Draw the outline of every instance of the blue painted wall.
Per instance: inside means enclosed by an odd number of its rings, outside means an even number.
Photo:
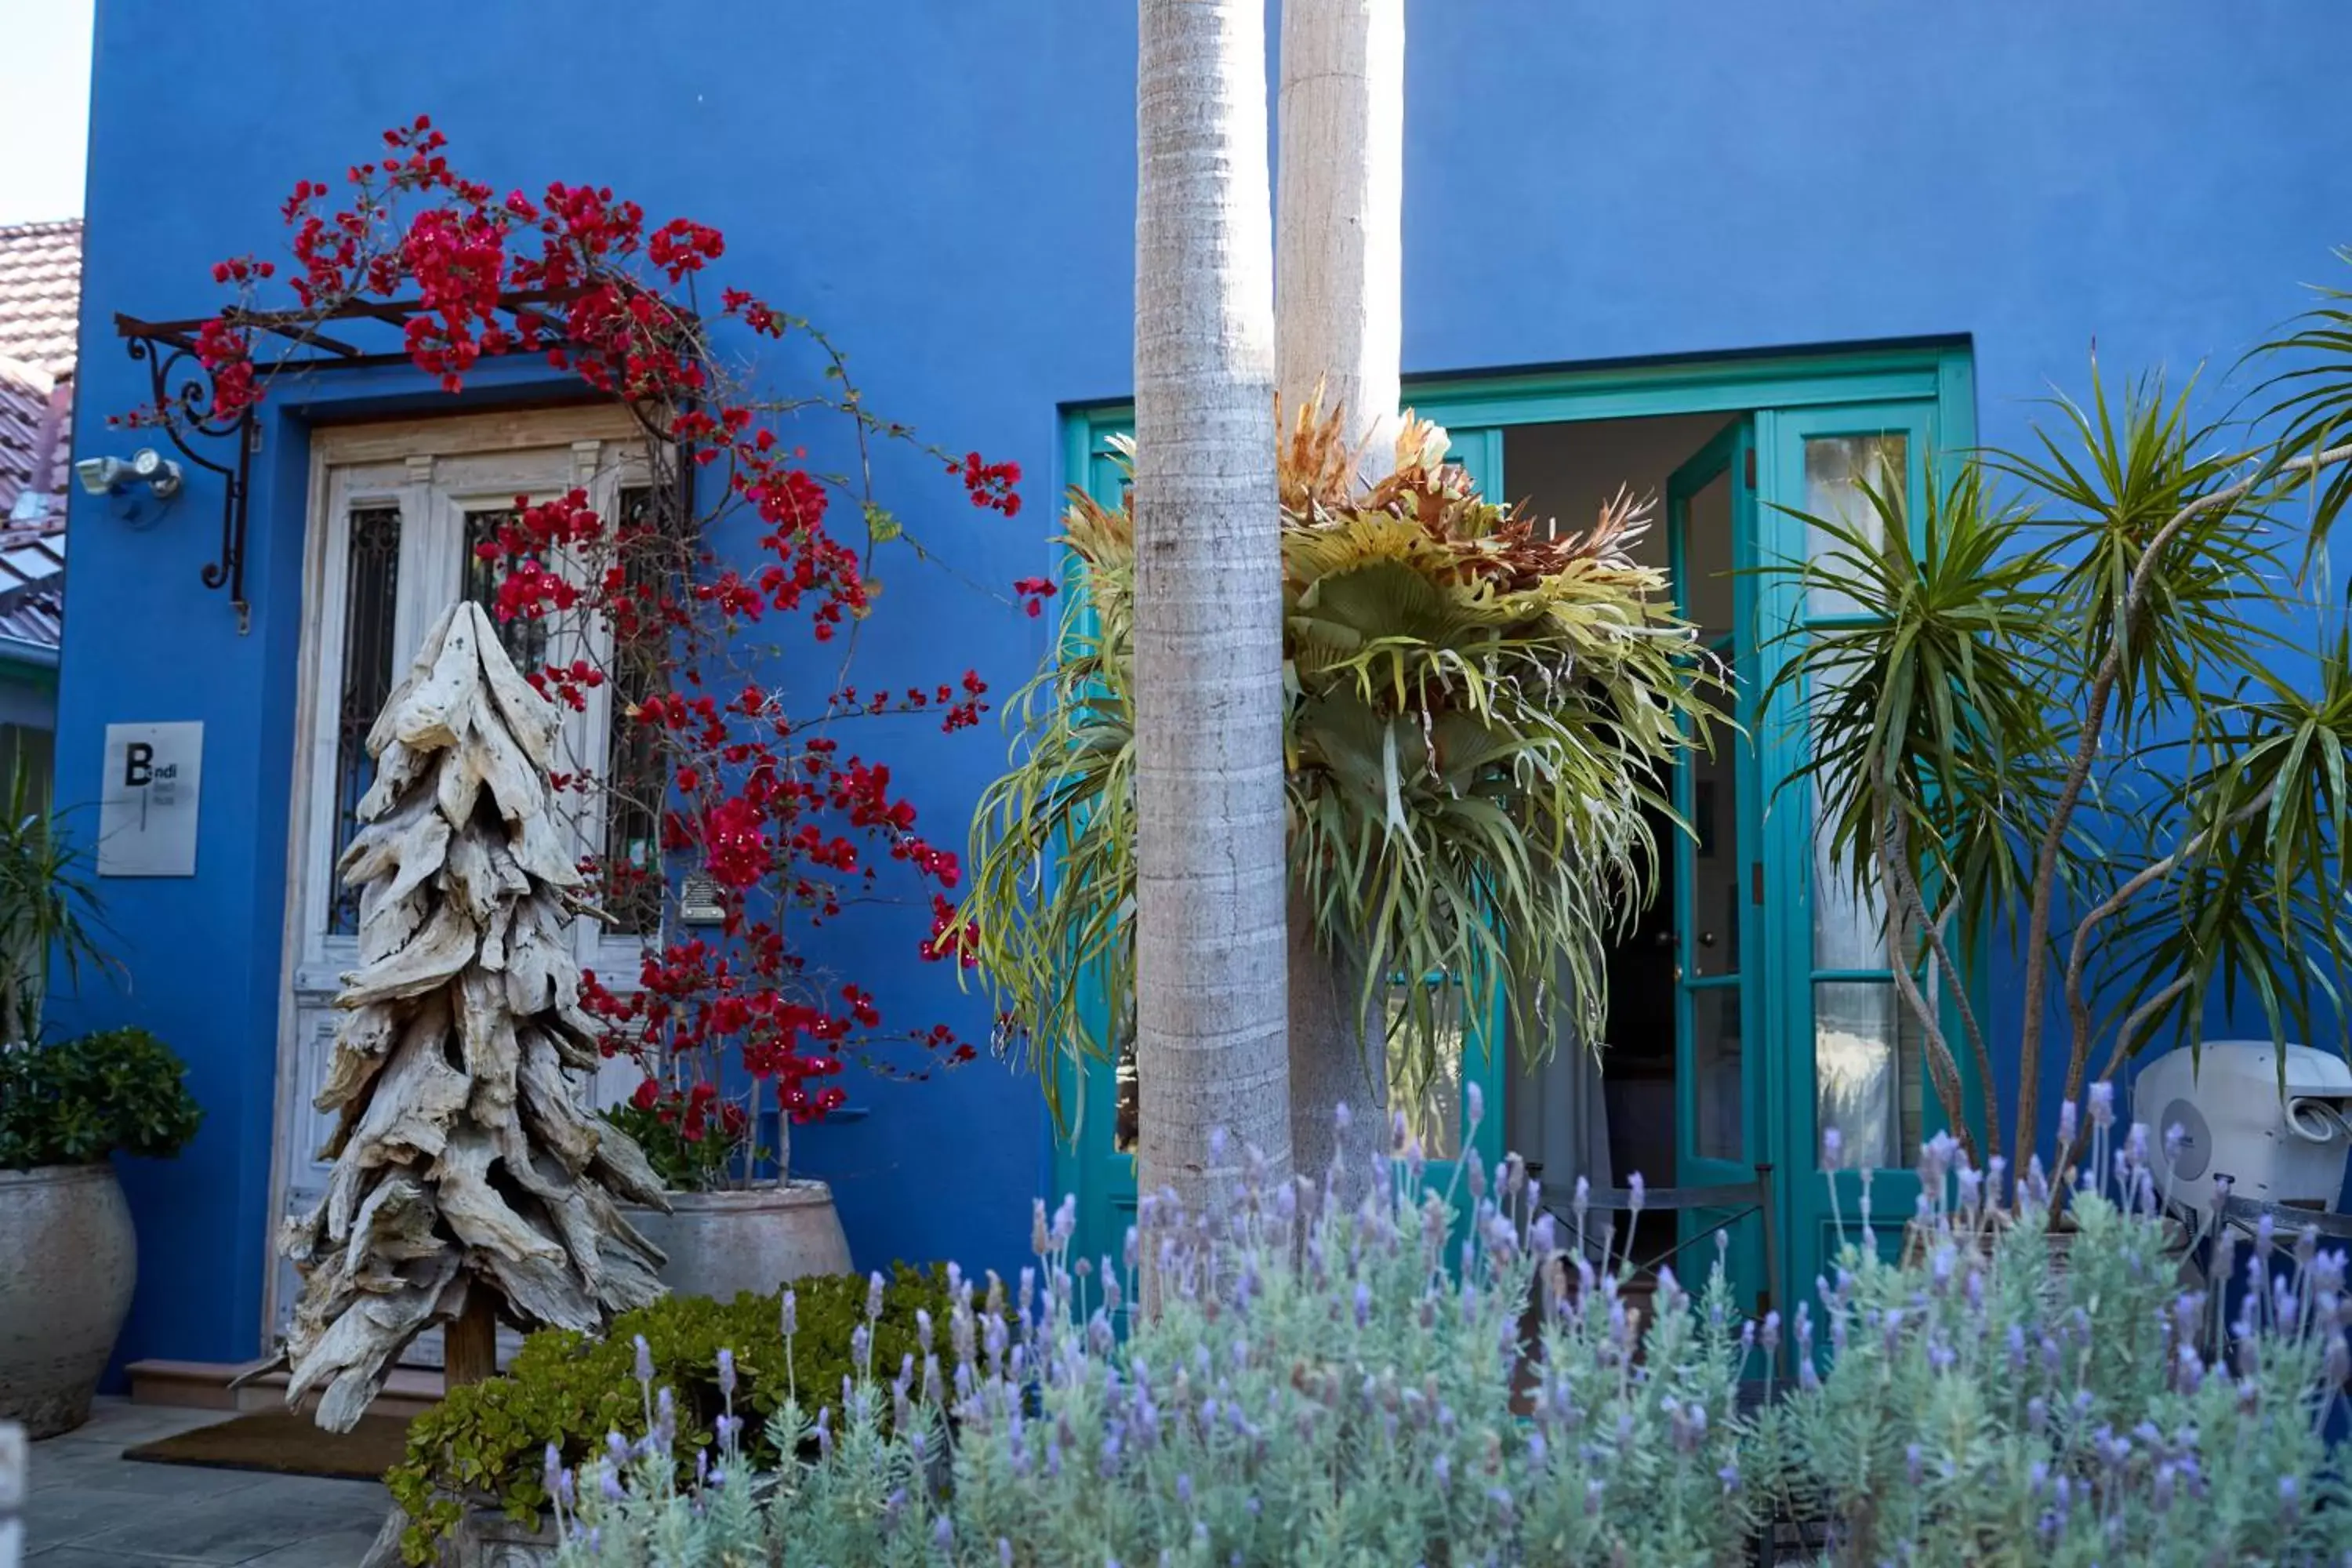
[[[2290,311],[2352,230],[2352,123],[2340,100],[2352,10],[2308,4],[2006,0],[1927,10],[1838,0],[1622,5],[1594,0],[1414,0],[1409,76],[1405,357],[1413,373],[1964,333],[1975,342],[1983,437],[2012,443],[2047,381],[2079,389],[2091,341],[2112,364],[2226,363]],[[111,312],[184,317],[210,306],[209,262],[277,242],[276,205],[290,184],[373,154],[380,127],[430,111],[469,172],[504,186],[586,179],[727,231],[726,272],[820,322],[845,346],[876,406],[949,445],[1021,461],[1033,504],[1015,523],[972,512],[926,463],[893,458],[884,491],[959,574],[995,586],[1045,571],[1059,405],[1129,390],[1134,13],[1114,0],[700,1],[675,5],[415,0],[386,14],[275,0],[100,0],[95,75],[78,456],[126,447],[103,423],[147,392],[110,331]],[[136,532],[77,496],[58,755],[61,798],[92,799],[106,721],[202,719],[208,724],[198,877],[110,888],[133,985],[70,1004],[68,1022],[139,1021],[187,1054],[209,1122],[182,1161],[128,1173],[142,1238],[142,1284],[124,1353],[225,1360],[256,1351],[264,1251],[302,541],[303,410],[277,409],[253,514],[251,634],[195,578],[215,546],[215,491],[199,481],[160,528]],[[873,1116],[803,1138],[805,1168],[834,1180],[860,1258],[1013,1256],[1042,1163],[1035,1088],[985,1061],[929,1085],[852,1084]],[[975,665],[1003,692],[1036,662],[1044,629],[950,576],[898,563],[859,679],[903,685]],[[845,931],[835,946],[903,1017],[943,1016],[984,1037],[985,1009],[939,970],[905,962],[906,927]],[[956,825],[1002,752],[994,734],[945,738],[917,721],[889,749],[929,825]],[[392,407],[416,390],[393,382],[365,389]]]

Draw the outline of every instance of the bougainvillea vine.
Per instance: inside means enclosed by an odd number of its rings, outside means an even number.
[[[958,854],[929,840],[887,763],[845,742],[857,722],[920,714],[950,733],[978,725],[989,688],[975,668],[903,690],[862,690],[848,681],[848,645],[876,605],[875,552],[905,531],[871,494],[872,447],[915,437],[867,410],[837,352],[810,323],[733,286],[705,313],[701,277],[727,253],[719,230],[682,217],[652,225],[641,206],[600,185],[551,184],[536,197],[467,179],[450,163],[445,135],[422,117],[385,133],[381,155],[346,170],[341,184],[300,179],[279,210],[290,232],[291,267],[247,255],[217,263],[213,277],[236,296],[196,331],[194,350],[210,377],[208,407],[170,403],[130,416],[131,422],[233,417],[265,400],[272,379],[349,322],[395,322],[406,358],[452,395],[491,363],[532,356],[633,411],[646,437],[615,516],[583,488],[557,497],[519,497],[509,520],[474,550],[500,625],[530,630],[535,685],[577,714],[609,704],[614,744],[607,757],[576,757],[554,780],[582,829],[583,861],[610,923],[650,933],[638,974],[587,977],[581,1002],[607,1029],[606,1051],[637,1057],[650,1075],[631,1111],[677,1128],[685,1141],[750,1150],[756,1122],[717,1102],[733,1093],[805,1122],[840,1107],[845,1058],[910,1077],[976,1054],[945,1025],[890,1027],[871,988],[818,972],[801,944],[805,931],[881,898],[885,872],[910,879],[931,923],[908,944],[926,961],[970,964],[973,933],[953,901],[963,874]],[[745,340],[789,340],[815,350],[821,385],[788,395],[756,394],[738,373]],[[1019,466],[922,446],[979,509],[1010,519],[1021,510]],[[820,473],[803,445],[814,416],[838,417],[854,473]],[[700,934],[677,919],[684,879],[718,911]],[[627,818],[647,825],[655,853],[615,852],[610,825]],[[814,647],[793,655],[753,637],[775,622],[799,624]],[[1037,616],[1054,584],[1024,578],[999,598]],[[751,547],[717,553],[714,531],[749,518]],[[831,670],[810,691],[778,683],[815,665]],[[261,291],[289,289],[291,306],[264,309]]]

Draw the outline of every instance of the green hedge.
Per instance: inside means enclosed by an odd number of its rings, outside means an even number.
[[[717,1352],[730,1350],[737,1372],[736,1411],[748,1418],[744,1442],[762,1465],[776,1458],[761,1450],[766,1420],[796,1384],[805,1405],[837,1405],[843,1377],[852,1373],[851,1335],[864,1319],[869,1282],[865,1276],[839,1275],[795,1281],[797,1321],[789,1376],[781,1325],[781,1293],[741,1295],[729,1304],[700,1297],[675,1297],[622,1315],[601,1341],[566,1330],[530,1334],[504,1375],[457,1390],[410,1424],[406,1458],[384,1477],[393,1499],[414,1521],[403,1545],[410,1563],[430,1563],[437,1542],[469,1507],[488,1503],[527,1523],[548,1503],[543,1482],[547,1446],[556,1443],[567,1466],[578,1466],[614,1431],[633,1441],[646,1432],[645,1396],[636,1379],[635,1340],[644,1337],[654,1363],[654,1386],[675,1391],[683,1465],[713,1439],[712,1425],[722,1410],[717,1380]],[[875,1336],[873,1366],[886,1381],[917,1346],[916,1311],[922,1309],[944,1323],[949,1294],[942,1271],[895,1267]]]

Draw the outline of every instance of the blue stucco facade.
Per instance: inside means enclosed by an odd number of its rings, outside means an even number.
[[[1404,351],[1409,374],[1962,336],[1973,347],[1980,438],[2012,445],[2049,385],[2080,390],[2093,342],[2109,366],[2221,370],[2304,302],[2297,286],[2342,273],[2329,248],[2352,238],[2352,120],[2342,100],[2352,9],[2275,0],[2218,8],[2191,0],[1994,0],[1960,7],[1725,0],[1412,0],[1408,77]],[[1032,504],[1012,521],[976,512],[912,454],[887,458],[881,488],[952,571],[898,564],[858,668],[860,684],[902,686],[971,664],[1003,693],[1036,665],[1047,627],[964,585],[1046,574],[1063,408],[1129,390],[1135,15],[1118,0],[688,0],[668,6],[428,0],[361,13],[283,0],[100,0],[76,456],[123,447],[104,421],[147,396],[110,319],[191,317],[213,306],[212,260],[275,245],[285,191],[372,154],[380,129],[429,111],[466,170],[503,188],[583,179],[725,230],[728,274],[818,322],[845,348],[874,406],[945,444],[1020,462]],[[202,479],[161,526],[136,531],[78,494],[57,749],[59,799],[94,799],[107,722],[201,719],[207,726],[197,876],[109,885],[130,986],[62,1003],[65,1024],[142,1023],[186,1055],[208,1121],[179,1162],[126,1170],[142,1239],[142,1285],[122,1354],[231,1361],[259,1349],[297,681],[308,430],[318,418],[450,405],[392,374],[272,402],[251,513],[249,633],[197,576],[216,548],[215,495]],[[866,1118],[803,1133],[797,1163],[835,1184],[858,1260],[1013,1258],[1046,1162],[1047,1129],[1035,1083],[986,1060],[924,1085],[852,1080]],[[849,927],[833,950],[898,1009],[987,1037],[987,1007],[941,968],[910,963],[905,931]],[[951,737],[911,723],[889,752],[926,820],[951,841],[1003,751],[993,732]],[[1995,973],[1994,1035],[2014,1037],[2014,990]]]

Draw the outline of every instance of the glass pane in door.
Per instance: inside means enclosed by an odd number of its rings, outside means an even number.
[[[1809,517],[1833,522],[1877,545],[1884,541],[1884,522],[1868,492],[1894,496],[1899,509],[1907,492],[1908,437],[1904,431],[1812,437],[1804,443],[1804,510]],[[1874,608],[1838,590],[1817,584],[1808,588],[1806,614],[1814,618],[1867,613]],[[1809,559],[1822,559],[1845,548],[1834,535],[1817,526],[1808,525],[1806,545]]]
[[[1883,889],[1873,880],[1858,881],[1835,854],[1835,826],[1825,819],[1823,802],[1839,795],[1836,781],[1817,777],[1810,793],[1814,813],[1808,868],[1812,916],[1811,932],[1816,1126],[1840,1133],[1842,1164],[1901,1169],[1921,1134],[1919,1025],[1895,988],[1893,968],[1901,949]],[[1906,430],[1809,435],[1803,441],[1804,510],[1811,517],[1832,521],[1874,545],[1883,543],[1888,526],[1907,526],[1911,441]],[[1814,584],[1808,589],[1804,613],[1811,622],[1868,616],[1879,609],[1835,590]],[[1804,546],[1812,560],[1851,550],[1826,530],[1808,524]],[[1816,707],[1837,700],[1838,689],[1816,681],[1807,699]]]
[[[1407,1135],[1419,1141],[1429,1160],[1453,1160],[1462,1156],[1464,1073],[1466,1041],[1462,990],[1458,984],[1424,982],[1436,1021],[1436,1049],[1433,1062],[1419,1085],[1412,1084],[1407,1056],[1411,1036],[1410,1005],[1404,985],[1391,985],[1386,1001],[1388,1069],[1391,1106],[1405,1114]]]
[[[497,543],[501,531],[515,521],[517,514],[511,507],[467,511],[464,542],[465,597],[490,611],[495,621],[498,587],[515,569],[504,555],[487,560],[480,552],[483,546]],[[520,616],[499,622],[499,640],[520,671],[529,676],[545,668],[551,629],[544,618]]]
[[[334,775],[329,805],[333,823],[331,865],[339,864],[358,828],[356,807],[374,781],[374,763],[365,751],[365,738],[390,696],[394,683],[403,514],[395,504],[385,503],[353,508],[348,516],[342,648],[336,702]],[[359,928],[359,889],[337,879],[325,929],[332,935],[354,935]]]
[[[1738,1161],[1744,1155],[1744,1099],[1742,1093],[1743,1023],[1740,988],[1733,984],[1699,991],[1693,994],[1694,1070],[1692,1144],[1694,1152],[1706,1158]]]

